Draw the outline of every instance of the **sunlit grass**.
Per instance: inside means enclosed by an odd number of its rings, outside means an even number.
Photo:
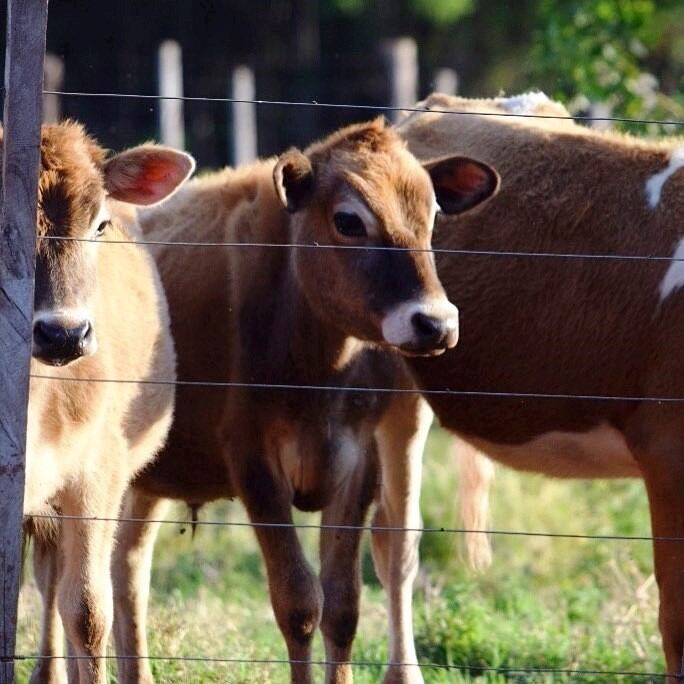
[[[663,669],[656,624],[657,593],[651,573],[651,550],[649,542],[494,536],[494,567],[478,577],[463,567],[462,535],[435,532],[422,536],[422,569],[416,587],[416,640],[422,662],[468,667],[471,671],[424,669],[427,682],[567,682],[648,681],[641,677],[481,673],[477,667],[570,669],[657,672]],[[286,658],[286,650],[271,613],[263,565],[251,529],[228,527],[199,527],[193,541],[188,529],[168,524],[162,531],[156,550],[149,631],[151,654],[261,660]],[[493,487],[493,529],[604,534],[649,534],[646,500],[640,482],[563,482],[499,470]],[[425,526],[460,526],[457,513],[457,475],[444,433],[434,430],[428,447],[422,500]],[[158,682],[288,682],[287,666],[278,664],[239,664],[157,660],[152,664]],[[386,614],[383,592],[374,576],[366,542],[362,614],[353,659],[380,662],[387,659]],[[22,595],[18,652],[36,653],[39,621],[37,592],[29,581]],[[222,501],[200,512],[203,519],[245,520],[240,504]],[[378,668],[358,667],[354,681],[371,684],[382,679]],[[315,563],[317,531],[299,531],[309,558]],[[19,663],[19,682],[27,681],[30,663]],[[315,658],[324,658],[320,637],[316,643]],[[173,517],[186,518],[188,513],[178,506]],[[315,520],[315,516],[299,516],[303,520]]]

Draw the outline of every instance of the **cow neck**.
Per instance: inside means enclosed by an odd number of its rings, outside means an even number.
[[[290,267],[286,269],[285,276],[286,283],[283,289],[282,311],[289,322],[287,326],[289,354],[293,372],[299,377],[307,378],[307,382],[324,382],[347,371],[367,344],[355,337],[349,335],[336,326],[322,319],[311,306],[296,280],[290,260]]]

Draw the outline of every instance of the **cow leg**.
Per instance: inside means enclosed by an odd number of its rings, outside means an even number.
[[[257,524],[255,531],[266,565],[270,595],[276,621],[285,639],[291,664],[291,679],[294,684],[309,684],[313,682],[310,663],[312,639],[320,621],[323,601],[321,586],[317,577],[306,560],[294,528],[259,526],[270,523],[292,524],[292,495],[288,484],[281,474],[279,478],[254,449],[235,444],[230,464],[232,477],[252,522]]]
[[[63,564],[58,593],[58,604],[64,627],[76,660],[79,684],[106,684],[106,649],[113,616],[112,588],[110,567],[116,524],[110,521],[92,521],[76,519],[62,520]],[[107,504],[97,509],[83,506],[83,492],[74,497],[66,497],[62,509],[66,516],[95,516],[105,518],[114,518],[118,515],[123,486],[110,481],[108,488],[104,482],[100,493]],[[72,672],[70,667],[69,677],[72,682]]]
[[[39,654],[46,657],[38,659],[31,675],[30,684],[66,684],[67,678],[65,662],[63,658],[64,634],[57,606],[57,589],[59,577],[59,559],[58,538],[44,538],[39,532],[33,538],[33,563],[35,579],[42,598],[43,609],[42,614],[41,637]]]
[[[649,499],[653,536],[684,538],[684,413],[681,408],[671,405],[648,404],[641,407],[630,425],[628,440],[642,471]],[[684,542],[654,540],[655,575],[659,589],[659,624],[668,672],[672,675],[680,675],[679,680],[684,680]]]
[[[327,662],[344,664],[327,665],[326,680],[329,684],[347,684],[352,682],[352,668],[346,661],[350,660],[353,642],[358,624],[361,580],[360,573],[360,545],[362,530],[322,529],[320,540],[321,581],[324,597],[321,627],[324,637]],[[370,442],[367,453],[359,455],[359,462],[351,476],[342,483],[332,497],[332,501],[322,512],[322,525],[362,526],[373,498],[377,476],[375,445]]]
[[[124,498],[121,517],[143,520],[139,523],[127,522],[120,523],[117,532],[117,540],[112,559],[112,577],[114,596],[114,634],[117,656],[127,656],[117,660],[118,681],[127,684],[150,684],[154,682],[148,657],[146,626],[152,560],[155,541],[161,523],[155,521],[163,518],[168,508],[168,500],[149,496],[130,486]]]
[[[431,409],[418,395],[402,394],[394,397],[377,431],[378,450],[382,483],[377,510],[373,522],[373,526],[386,527],[420,528],[422,523],[419,506],[423,451],[433,416]],[[415,650],[412,619],[412,591],[418,568],[419,532],[374,532],[372,538],[373,557],[377,573],[388,596],[389,627],[390,637],[389,661],[398,665],[390,666],[385,677],[385,683],[419,683],[423,681]]]

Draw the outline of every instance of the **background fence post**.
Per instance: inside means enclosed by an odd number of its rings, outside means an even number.
[[[58,56],[50,53],[46,53],[44,61],[44,89],[50,91],[58,91],[62,89],[64,77],[64,65],[63,60]],[[48,123],[56,123],[60,120],[61,114],[61,103],[59,95],[50,94],[43,96],[43,122]]]
[[[457,73],[454,69],[448,68],[440,68],[435,72],[434,81],[434,91],[449,95],[457,95],[459,86],[459,78]]]
[[[176,41],[168,40],[161,43],[158,53],[158,73],[159,93],[160,97],[169,97],[178,98],[183,97],[182,54],[180,45]],[[178,99],[160,99],[159,104],[159,117],[160,139],[163,144],[180,149],[184,149],[185,143],[183,109],[183,101]]]
[[[234,166],[254,161],[257,156],[257,136],[256,105],[250,102],[233,102],[231,106],[232,114],[232,162]],[[255,100],[255,80],[253,71],[247,66],[242,65],[233,69],[231,81],[231,97],[236,100]]]
[[[0,684],[11,684],[14,680],[14,660],[16,641],[17,602],[20,583],[22,518],[24,490],[27,404],[32,334],[33,288],[35,253],[37,191],[45,38],[47,19],[47,0],[7,0],[7,27],[2,170],[0,244],[0,583]]]
[[[415,39],[404,37],[384,42],[383,49],[387,65],[390,89],[390,107],[413,107],[417,101],[418,83],[418,70],[417,47]],[[392,115],[392,120],[397,121],[405,114],[400,111],[394,111]]]
[[[605,119],[613,116],[612,107],[606,103],[600,102],[595,102],[590,105],[588,111],[588,116],[593,117],[597,117]],[[590,127],[595,129],[604,131],[611,130],[613,126],[613,122],[606,120],[593,120],[588,122]]]

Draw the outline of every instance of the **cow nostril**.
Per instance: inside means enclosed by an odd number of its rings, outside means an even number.
[[[411,321],[415,331],[417,332],[420,337],[430,339],[440,337],[444,334],[444,323],[441,319],[425,314],[421,312],[417,312],[412,316]]]
[[[66,337],[64,329],[60,326],[49,323],[45,321],[38,321],[34,326],[34,341],[41,346],[47,347],[62,343],[65,337]]]
[[[75,331],[78,335],[79,340],[82,342],[87,342],[92,336],[92,327],[89,321],[87,321],[77,328]]]

